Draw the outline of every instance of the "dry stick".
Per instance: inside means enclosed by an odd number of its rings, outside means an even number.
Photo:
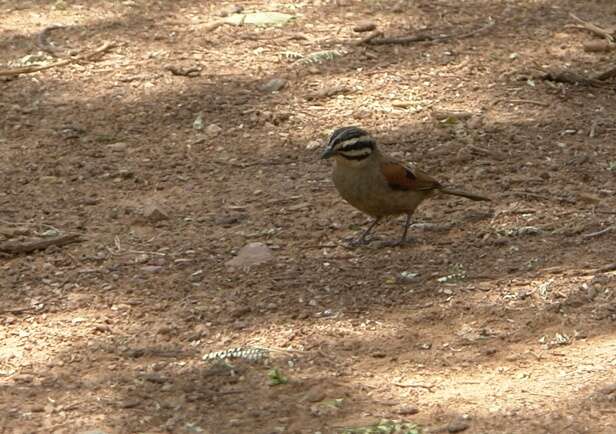
[[[606,272],[616,271],[616,262],[607,265],[603,267],[598,269],[597,272],[608,273]]]
[[[595,76],[590,79],[592,80],[596,80],[603,81],[616,76],[616,66],[596,75]]]
[[[428,41],[442,41],[452,39],[462,39],[470,37],[482,32],[494,26],[496,21],[490,20],[487,24],[477,29],[466,33],[447,35],[434,36],[434,35],[421,34],[408,36],[396,37],[378,37],[380,32],[378,32],[360,41],[360,43],[365,43],[373,45],[400,44],[404,44]]]
[[[32,307],[23,307],[19,308],[14,308],[0,309],[0,314],[6,314],[4,313],[14,314],[18,314],[22,313],[27,312],[33,309]]]
[[[91,53],[60,61],[52,64],[40,66],[31,66],[6,70],[0,70],[0,76],[13,76],[17,75],[37,72],[76,62],[87,60],[91,60],[95,57],[115,47],[115,43],[110,42],[106,42]]]
[[[60,246],[83,241],[79,234],[68,234],[53,238],[27,242],[7,242],[0,244],[0,252],[11,253],[11,254],[30,253],[39,250],[45,249],[51,246]]]
[[[431,385],[427,385],[415,383],[407,383],[409,384],[404,383],[400,383],[394,382],[392,384],[398,387],[407,388],[422,388],[432,392],[435,386]]]
[[[495,104],[502,101],[503,102],[507,102],[515,104],[529,104],[536,105],[544,107],[548,107],[552,104],[544,102],[532,100],[524,99],[500,99],[496,100],[494,104]]]
[[[517,195],[526,196],[539,199],[550,200],[558,200],[566,203],[573,204],[577,203],[573,200],[560,196],[549,196],[536,193],[529,192],[523,191],[513,191],[509,193],[512,195]]]
[[[583,20],[572,13],[570,13],[569,16],[581,24],[581,26],[567,26],[570,27],[583,28],[602,37],[606,39],[610,42],[614,42],[614,37],[613,33],[614,33],[613,29],[605,29],[596,25],[593,23]]]
[[[611,226],[602,230],[582,235],[583,238],[591,238],[595,237],[600,236],[613,230],[616,226]]]

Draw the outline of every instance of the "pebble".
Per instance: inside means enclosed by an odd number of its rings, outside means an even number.
[[[376,27],[377,27],[375,23],[371,21],[365,21],[358,23],[354,28],[353,26],[353,31],[358,33],[371,31],[376,29]]]
[[[138,399],[134,398],[129,398],[127,399],[119,402],[118,405],[121,408],[127,409],[134,408],[140,405],[141,403],[142,402]]]
[[[401,415],[406,416],[417,414],[419,410],[416,406],[410,405],[402,405],[397,411],[397,413]]]
[[[304,397],[305,400],[309,402],[314,403],[319,402],[325,399],[326,396],[322,389],[318,387],[314,387],[308,391]]]
[[[148,273],[156,273],[160,272],[163,268],[162,266],[149,265],[141,267],[141,270]]]
[[[107,146],[110,150],[119,152],[126,151],[128,147],[127,143],[123,142],[115,142],[117,143],[110,144]]]
[[[146,220],[151,223],[154,223],[169,219],[169,216],[156,204],[150,204],[143,208],[143,214]]]
[[[226,263],[227,267],[240,268],[248,267],[268,262],[272,260],[273,256],[270,248],[264,244],[259,242],[254,242],[246,245],[240,250],[237,256]]]
[[[450,422],[447,426],[447,431],[450,433],[456,433],[464,431],[470,427],[470,425],[468,421],[462,418],[457,418]]]
[[[269,93],[278,91],[285,87],[287,83],[287,79],[277,78],[273,78],[266,83],[260,86],[259,89],[260,91]]]
[[[215,136],[219,135],[222,130],[222,129],[219,125],[215,124],[209,124],[205,130],[206,134],[210,136]]]

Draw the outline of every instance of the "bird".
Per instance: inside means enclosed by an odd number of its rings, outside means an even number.
[[[426,173],[381,152],[375,139],[365,130],[356,126],[348,126],[335,129],[321,155],[321,159],[334,159],[333,181],[337,190],[344,200],[357,209],[375,219],[352,245],[367,244],[369,234],[382,219],[389,216],[407,215],[402,237],[392,245],[401,245],[407,242],[407,235],[413,213],[423,201],[437,193],[459,196],[475,201],[490,201],[490,197],[445,186]]]

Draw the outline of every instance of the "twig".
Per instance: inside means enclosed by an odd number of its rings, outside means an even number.
[[[383,38],[385,34],[381,31],[376,31],[369,34],[365,37],[356,42],[357,45],[368,44],[373,40],[376,38]]]
[[[508,194],[515,195],[519,195],[526,196],[539,199],[548,200],[558,200],[566,203],[573,204],[577,203],[573,200],[560,196],[549,196],[531,192],[523,191],[513,191]]]
[[[532,392],[528,391],[523,391],[529,395],[545,397],[559,398],[559,396],[553,394],[541,393]]]
[[[599,73],[592,77],[591,80],[596,80],[603,81],[613,77],[616,76],[616,66],[615,66],[601,73]]]
[[[0,252],[4,252],[13,254],[30,253],[39,250],[43,250],[51,246],[63,246],[69,244],[83,241],[79,234],[68,234],[66,235],[62,235],[54,238],[25,242],[7,242],[0,244]]]
[[[600,236],[613,230],[616,226],[611,226],[602,230],[586,234],[582,235],[583,238],[591,238],[595,237]]]
[[[548,107],[552,104],[544,102],[532,100],[524,99],[498,99],[494,102],[494,106],[495,105],[500,102],[506,102],[514,104],[529,104],[536,105],[544,107]]]
[[[433,385],[427,385],[416,383],[400,383],[394,382],[393,385],[398,387],[405,388],[422,388],[432,392],[435,386]]]
[[[406,44],[418,42],[431,41],[435,42],[453,39],[462,39],[470,37],[489,29],[495,25],[495,21],[490,19],[487,24],[477,29],[465,33],[446,35],[435,35],[421,34],[397,37],[384,37],[377,32],[361,40],[360,43],[372,45],[403,44]]]
[[[22,307],[18,308],[14,308],[0,309],[0,314],[4,314],[7,313],[12,314],[16,314],[23,313],[29,311],[33,309],[32,307]]]
[[[572,84],[577,84],[600,87],[610,85],[604,81],[616,76],[616,65],[603,72],[597,73],[589,78],[571,71],[549,71],[537,77],[543,80]]]
[[[576,14],[571,13],[568,15],[582,25],[580,26],[572,25],[566,26],[569,27],[582,28],[587,30],[606,39],[610,42],[614,42],[614,37],[613,33],[614,33],[612,29],[606,29],[602,28],[591,22],[585,21],[575,15]]]
[[[597,272],[605,273],[613,271],[616,271],[616,262],[614,262],[598,269],[597,268]]]
[[[89,53],[84,55],[78,56],[51,64],[39,66],[30,66],[5,70],[0,70],[0,76],[12,76],[37,72],[61,66],[72,63],[77,63],[81,61],[91,61],[95,57],[104,53],[114,47],[115,47],[115,43],[110,42],[106,42],[100,46],[100,47]]]

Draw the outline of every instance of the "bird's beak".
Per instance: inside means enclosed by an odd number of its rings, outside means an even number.
[[[335,153],[334,147],[330,146],[323,151],[321,155],[321,159],[328,159],[334,155]]]

